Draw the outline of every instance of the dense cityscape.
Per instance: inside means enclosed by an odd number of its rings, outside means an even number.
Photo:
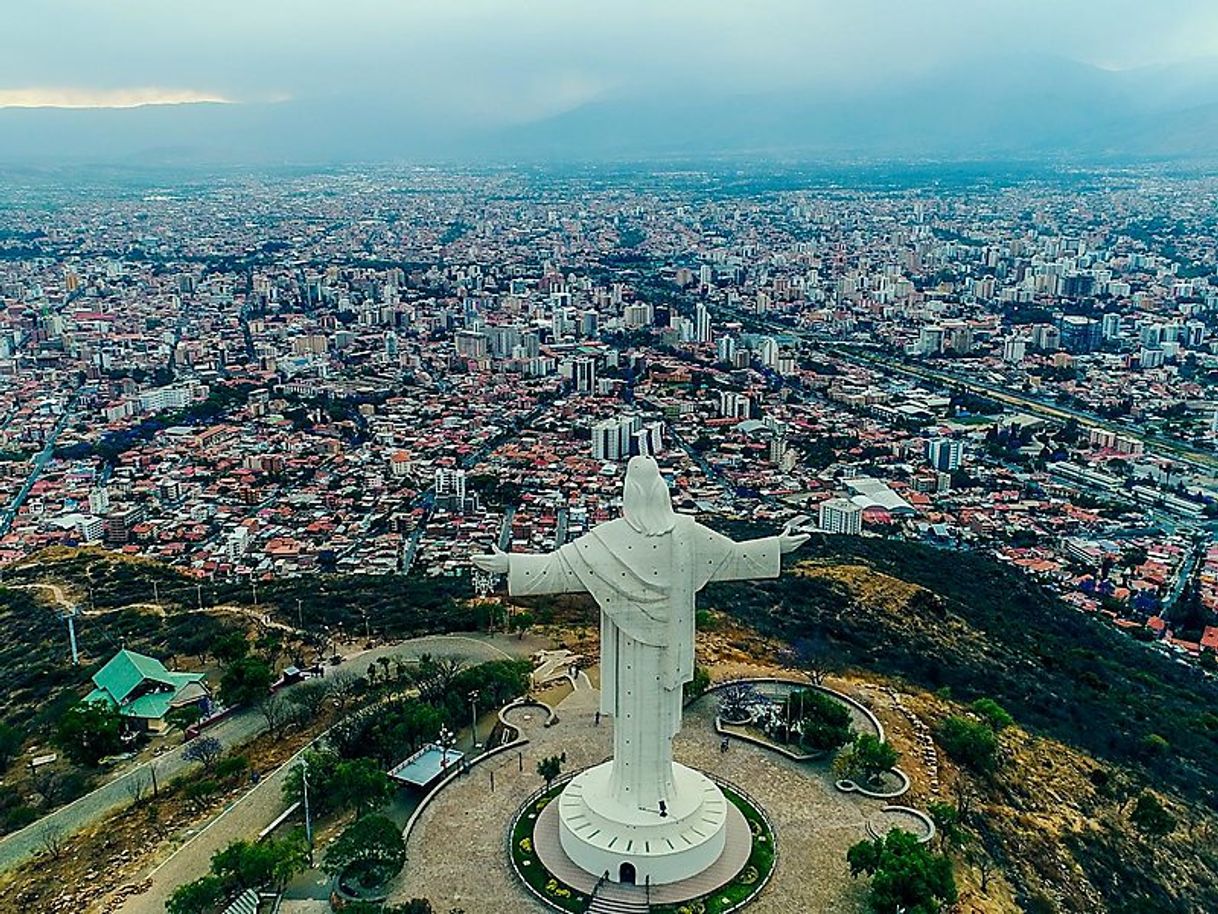
[[[496,545],[517,551],[553,549],[618,513],[623,462],[633,454],[656,455],[683,511],[776,525],[803,513],[831,533],[906,539],[994,555],[1060,594],[1071,604],[1187,660],[1218,653],[1218,549],[1211,538],[1217,513],[1218,254],[1213,236],[1218,187],[1211,178],[1140,168],[1081,171],[1016,181],[986,176],[926,184],[909,177],[855,184],[775,178],[735,181],[715,171],[643,172],[620,181],[593,173],[371,169],[190,185],[141,183],[83,197],[53,185],[7,193],[0,249],[1,562],[16,562],[51,546],[96,545],[173,565],[202,581],[258,581],[327,571],[462,576],[471,556]]]

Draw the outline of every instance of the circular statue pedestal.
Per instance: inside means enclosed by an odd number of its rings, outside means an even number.
[[[662,816],[659,810],[632,808],[615,801],[610,790],[611,761],[585,771],[572,780],[559,797],[559,838],[565,855],[584,871],[598,878],[607,872],[609,880],[616,883],[657,886],[686,880],[710,868],[723,854],[727,832],[728,802],[717,785],[702,773],[678,764],[673,765],[673,795]]]

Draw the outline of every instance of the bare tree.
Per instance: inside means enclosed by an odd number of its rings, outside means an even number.
[[[791,653],[794,665],[806,673],[814,684],[822,685],[827,675],[837,672],[841,666],[840,654],[833,646],[823,631],[818,629],[812,635],[793,641]]]
[[[220,740],[212,736],[200,736],[186,744],[181,754],[182,759],[189,762],[199,762],[203,767],[205,772],[210,773],[215,764],[223,754],[224,747]]]
[[[138,805],[146,797],[151,786],[151,782],[144,770],[137,770],[127,777],[124,782],[124,788],[133,805]]]
[[[975,847],[970,856],[978,870],[980,891],[988,896],[989,881],[995,869],[995,862],[983,847]]]
[[[62,793],[64,785],[61,773],[49,767],[41,767],[31,772],[31,783],[34,789],[43,800],[43,805],[48,808],[53,806]]]
[[[53,859],[57,860],[61,857],[67,842],[68,837],[65,827],[58,823],[52,822],[44,825],[39,833],[39,843],[42,850]]]
[[[258,704],[258,708],[266,722],[268,731],[272,737],[277,737],[292,717],[292,709],[282,694],[272,693],[263,698]]]
[[[356,674],[349,670],[339,670],[327,678],[329,695],[340,714],[344,712],[356,696],[358,678]]]

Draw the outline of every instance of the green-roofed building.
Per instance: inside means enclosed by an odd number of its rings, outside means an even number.
[[[209,699],[209,693],[204,682],[204,674],[169,671],[158,660],[125,649],[120,651],[92,677],[95,688],[85,699],[91,702],[103,702],[117,709],[122,717],[151,731],[159,731],[165,728],[164,717],[172,708],[193,704],[205,704]]]

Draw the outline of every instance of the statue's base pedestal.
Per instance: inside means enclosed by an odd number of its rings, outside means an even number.
[[[727,832],[728,802],[717,785],[702,773],[678,764],[673,764],[673,797],[663,818],[657,810],[638,809],[617,802],[610,791],[611,761],[582,772],[566,786],[559,798],[559,838],[563,850],[573,863],[597,878],[607,873],[610,882],[659,885],[686,880],[708,869],[723,854]]]

